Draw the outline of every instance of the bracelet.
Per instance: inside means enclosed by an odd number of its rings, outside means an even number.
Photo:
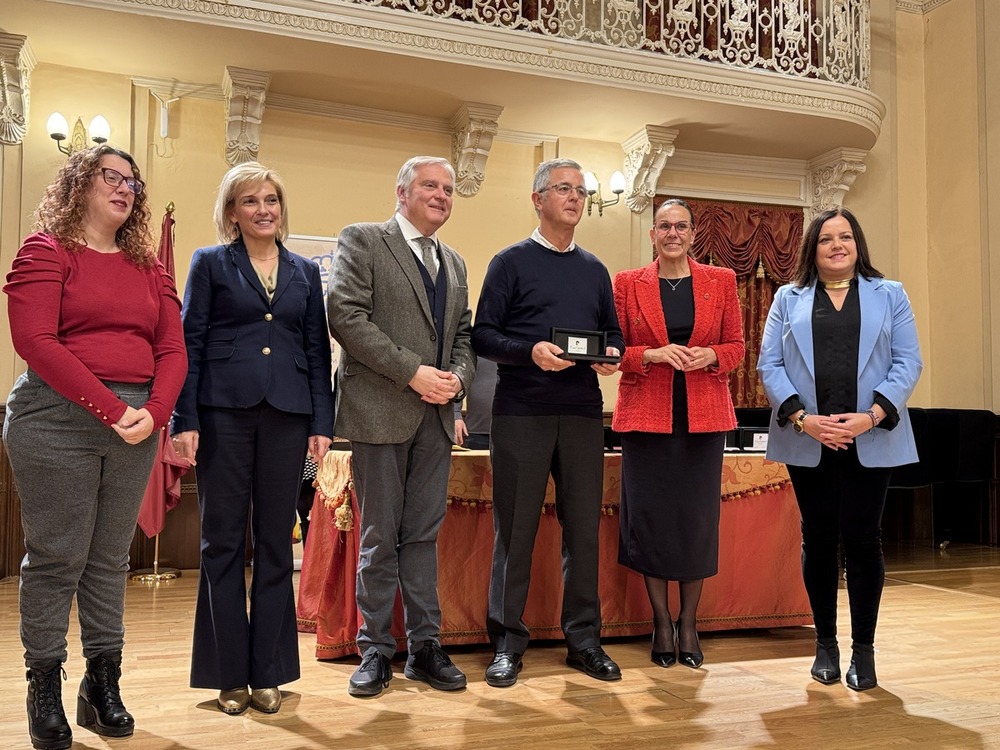
[[[869,416],[872,422],[872,429],[876,428],[880,420],[876,415],[873,409],[868,409],[865,413]]]

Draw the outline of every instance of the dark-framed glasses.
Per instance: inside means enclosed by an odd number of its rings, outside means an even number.
[[[684,234],[692,229],[692,224],[684,221],[673,223],[664,221],[662,222],[658,222],[655,226],[657,231],[664,234],[669,233],[671,229],[675,229],[678,234]]]
[[[585,186],[574,186],[567,183],[560,183],[553,185],[546,186],[537,192],[541,193],[551,190],[564,197],[568,195],[574,191],[580,199],[586,199],[589,193]]]
[[[101,166],[100,170],[104,180],[108,185],[116,188],[124,181],[127,187],[136,195],[140,194],[145,187],[145,183],[137,178],[127,177],[114,169]]]

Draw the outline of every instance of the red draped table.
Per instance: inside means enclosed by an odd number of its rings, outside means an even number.
[[[727,454],[723,465],[719,574],[706,580],[699,610],[699,627],[702,631],[806,625],[813,621],[801,578],[799,516],[786,468],[757,454]],[[299,631],[317,633],[316,658],[331,659],[356,654],[354,641],[360,620],[354,597],[359,540],[357,504],[350,475],[350,451],[329,451],[318,475],[318,485],[301,572],[297,608]],[[485,622],[493,540],[492,475],[488,451],[455,452],[448,489],[448,510],[438,539],[439,595],[442,612],[442,642],[446,644],[488,644]],[[603,637],[643,635],[652,632],[652,616],[641,575],[617,564],[621,455],[606,454],[600,544]],[[524,618],[534,638],[561,638],[561,533],[554,511],[554,491],[550,480],[534,550],[529,598]],[[397,596],[394,630],[399,650],[406,650],[401,604]],[[676,589],[670,595],[677,602]]]

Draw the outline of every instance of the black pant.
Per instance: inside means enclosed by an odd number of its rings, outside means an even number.
[[[859,463],[855,447],[840,452],[823,447],[820,463],[815,467],[787,466],[802,517],[802,565],[804,581],[813,612],[817,638],[834,638],[837,632],[838,542],[842,543],[851,615],[852,639],[857,644],[873,644],[879,606],[884,580],[884,563],[881,541],[881,523],[891,468],[866,468]]]

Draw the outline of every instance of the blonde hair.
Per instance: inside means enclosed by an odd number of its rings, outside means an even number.
[[[83,234],[83,227],[93,189],[93,181],[100,168],[102,158],[107,155],[117,156],[129,163],[135,178],[141,180],[140,172],[132,156],[126,152],[106,144],[75,151],[69,156],[46,191],[34,214],[34,229],[55,237],[68,251],[79,252],[86,244]],[[117,230],[115,236],[116,245],[125,257],[137,266],[143,268],[152,266],[156,258],[149,225],[150,213],[147,202],[147,190],[134,195],[131,213]]]
[[[278,234],[278,241],[284,241],[288,235],[288,209],[284,182],[278,173],[257,162],[246,162],[235,166],[226,173],[220,184],[214,211],[214,221],[219,242],[225,244],[232,242],[240,237],[239,226],[228,217],[234,206],[238,195],[248,188],[257,187],[265,183],[271,183],[275,188],[281,209],[281,224]]]

